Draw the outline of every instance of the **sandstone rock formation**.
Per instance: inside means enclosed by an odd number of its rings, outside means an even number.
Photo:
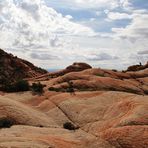
[[[127,71],[137,71],[142,70],[148,68],[148,62],[144,65],[143,66],[140,62],[139,65],[135,65],[131,66],[128,67]]]
[[[38,80],[49,80],[50,78],[54,78],[65,75],[66,74],[72,72],[77,72],[82,71],[87,69],[91,69],[92,67],[89,65],[85,63],[75,62],[77,63],[74,63],[71,65],[67,67],[63,70],[61,70],[56,72],[52,72],[36,77],[32,78],[34,79],[30,79],[28,80],[35,80],[35,79]]]
[[[148,71],[148,67],[138,71],[122,72],[104,69],[94,68],[84,63],[74,63],[74,64],[59,72],[49,73],[28,79],[30,83],[38,81],[46,86],[42,95],[36,95],[29,91],[27,92],[11,93],[0,92],[0,148],[8,148],[12,147],[17,148],[147,148],[148,146]],[[69,130],[63,126],[66,123],[71,123],[75,128],[73,130]],[[68,92],[69,88],[75,89],[73,93]],[[70,86],[68,82],[72,82]],[[50,91],[47,89],[52,88]]]
[[[70,72],[64,75],[59,75],[58,77],[55,73],[56,76],[53,75],[54,78],[49,78],[50,73],[48,76],[43,75],[43,76],[36,79],[36,80],[41,81],[39,80],[44,80],[43,83],[47,85],[48,88],[54,88],[60,91],[60,90],[66,92],[69,86],[67,82],[70,81],[73,83],[73,86],[76,91],[88,91],[101,90],[110,91],[108,90],[115,91],[121,91],[139,94],[145,95],[143,94],[148,94],[148,70],[147,68],[139,71],[133,72],[117,72],[110,70],[101,69],[97,68],[90,68],[92,69],[88,69],[77,72]],[[48,77],[48,81],[47,79]]]
[[[86,69],[90,69],[93,68],[89,65],[85,63],[73,63],[73,64],[67,67],[66,69],[70,71],[70,72],[75,71],[81,71]]]
[[[37,76],[47,73],[47,71],[42,69],[35,66],[31,63],[25,60],[18,58],[17,57],[7,53],[1,49],[0,50],[0,86],[2,83],[6,83],[4,82],[8,80],[11,82],[13,82],[17,80],[18,79],[28,78]]]
[[[136,147],[141,148],[147,148],[148,144],[147,137],[148,139],[148,97],[128,93],[109,91],[95,91],[93,92],[88,91],[84,92],[78,92],[74,95],[70,95],[69,93],[53,93],[47,92],[42,96],[32,96],[28,92],[22,94],[22,96],[28,95],[29,99],[23,100],[17,96],[21,96],[14,93],[12,98],[10,94],[5,94],[4,96],[0,96],[0,120],[5,117],[11,119],[15,120],[14,125],[9,128],[4,128],[0,129],[0,147],[33,148],[49,148],[47,147],[56,148],[124,148],[132,148]],[[70,122],[79,127],[77,130],[71,131],[63,128],[63,123]]]

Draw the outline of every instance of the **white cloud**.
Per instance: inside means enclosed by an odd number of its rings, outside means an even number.
[[[130,7],[131,5],[130,1],[132,0],[120,0],[120,5],[125,8],[125,9]]]
[[[71,21],[72,16],[68,15],[64,17],[62,14],[58,13],[51,7],[47,7],[43,0],[31,0],[33,1],[27,0],[8,0],[2,1],[0,0],[0,36],[1,34],[0,41],[0,48],[10,50],[16,55],[31,61],[40,66],[46,67],[50,67],[50,63],[52,66],[52,61],[54,61],[53,66],[57,62],[56,60],[60,61],[59,63],[61,66],[61,61],[58,59],[64,59],[68,54],[67,50],[71,51],[73,48],[77,48],[77,45],[71,45],[71,38],[74,36],[79,37],[90,36],[94,36],[95,32],[90,28],[80,24]],[[59,54],[61,54],[61,58],[57,58]],[[40,51],[45,52],[40,55]],[[44,60],[44,62],[40,61]],[[75,54],[72,55],[75,56]]]
[[[123,2],[120,2],[120,0],[72,0],[74,1],[66,0],[54,0],[54,1],[53,3],[52,1],[48,3],[55,5],[53,6],[57,7],[55,6],[60,7],[67,7],[73,9],[93,9],[106,8],[113,9],[117,7],[121,6],[121,3],[123,6]]]
[[[88,62],[93,65],[101,66],[107,68],[120,68],[125,64],[126,66],[131,64],[135,59],[130,59],[130,55],[137,53],[141,50],[145,51],[148,47],[146,40],[147,32],[147,10],[136,10],[130,9],[126,15],[126,11],[123,13],[115,12],[114,8],[121,7],[130,6],[129,1],[125,0],[76,0],[72,1],[68,0],[58,0],[48,1],[54,3],[60,7],[64,6],[73,9],[91,9],[94,15],[86,21],[93,24],[91,27],[86,27],[84,23],[79,22],[75,22],[72,16],[68,14],[64,16],[45,4],[44,0],[4,0],[6,1],[0,0],[0,44],[1,48],[6,48],[13,51],[13,53],[34,63],[45,68],[56,67],[64,67],[76,61],[81,61]],[[99,18],[94,18],[100,15],[103,9],[113,22],[116,20],[127,18],[132,19],[131,23],[125,27],[121,28],[112,28],[112,33],[108,32],[104,33],[95,33],[91,28],[95,23],[99,22]],[[141,39],[133,43],[128,40],[132,38]],[[101,23],[97,28],[101,27]],[[118,36],[118,40],[114,40],[117,38]],[[119,56],[120,59],[116,58]],[[103,61],[106,59],[106,62]],[[130,16],[128,15],[130,12]]]
[[[148,36],[148,13],[133,13],[132,16],[132,22],[124,28],[112,28],[112,30],[115,34],[116,36],[124,38],[135,39],[135,40],[138,39],[146,39]]]
[[[70,20],[74,18],[70,15],[66,15],[65,17]]]
[[[74,23],[69,20],[73,17],[67,16],[65,17],[58,13],[52,8],[48,7],[45,5],[43,0],[35,0],[31,2],[28,0],[24,0],[16,1],[16,3],[15,3],[11,0],[8,0],[4,1],[0,1],[1,11],[0,20],[2,20],[0,26],[0,32],[1,34],[0,43],[2,47],[8,47],[7,41],[9,40],[10,42],[9,48],[11,46],[12,47],[15,43],[15,47],[28,46],[31,44],[49,46],[49,40],[52,39],[52,36],[59,35],[75,35],[79,36],[84,35],[94,35],[94,31],[91,29],[82,25],[75,23]]]
[[[113,20],[117,20],[128,19],[132,19],[132,16],[126,13],[112,12],[108,12],[107,15],[108,15],[108,19]]]
[[[118,6],[119,4],[118,0],[74,0],[74,2],[76,5],[80,5],[85,8],[99,8],[97,7],[101,8],[99,7],[105,7],[114,8]]]

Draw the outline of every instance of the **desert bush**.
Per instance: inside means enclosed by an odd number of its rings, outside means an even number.
[[[75,92],[74,88],[73,83],[72,81],[68,81],[67,80],[68,86],[66,90],[66,91],[70,93],[74,93]]]
[[[12,84],[8,82],[9,83],[5,83],[4,87],[3,85],[3,90],[7,92],[16,92],[29,91],[29,85],[28,81],[24,80],[19,80],[16,82],[12,83]]]
[[[95,74],[96,76],[105,77],[104,74],[98,73],[100,74]]]
[[[29,85],[28,81],[24,80],[20,80],[15,83],[16,90],[17,92],[22,91],[29,91]]]
[[[2,118],[1,120],[0,118],[0,128],[9,128],[15,123],[11,120],[6,118]]]
[[[33,91],[37,93],[41,93],[41,95],[44,91],[43,88],[47,85],[44,85],[39,82],[37,83],[33,83],[31,87]]]
[[[48,89],[49,91],[53,91],[60,92],[60,88],[49,87]]]
[[[66,122],[63,124],[63,128],[70,130],[75,130],[79,128],[77,127],[70,122]]]
[[[115,69],[112,69],[112,71],[117,72],[119,72]]]
[[[73,87],[68,87],[66,90],[66,92],[73,93],[75,92]]]

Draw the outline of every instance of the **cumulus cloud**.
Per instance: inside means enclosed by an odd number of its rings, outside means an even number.
[[[0,44],[5,47],[14,45],[20,47],[26,46],[30,46],[31,44],[38,45],[43,45],[47,47],[50,46],[50,38],[52,43],[52,36],[59,35],[75,35],[80,36],[85,34],[88,35],[93,35],[94,31],[90,28],[84,26],[70,21],[70,16],[65,17],[58,13],[52,8],[46,6],[43,0],[35,0],[31,2],[28,0],[22,0],[14,2],[15,1],[9,0],[5,0],[7,1],[0,1],[1,11],[0,20],[2,20],[0,26],[0,34],[1,32]],[[7,42],[9,39],[10,43],[8,45]]]
[[[45,67],[49,67],[50,63],[53,65],[56,63],[49,62],[51,60],[61,60],[57,55],[61,54],[64,59],[66,55],[65,49],[70,51],[74,46],[70,44],[72,36],[92,36],[96,33],[90,28],[80,24],[71,21],[72,17],[71,15],[64,16],[56,11],[52,8],[47,6],[44,0],[31,0],[33,1],[27,0],[8,0],[2,1],[0,0],[0,44],[1,48],[6,49],[21,57],[31,61],[40,66]],[[45,61],[44,63],[33,60],[38,59],[41,61]],[[45,53],[39,54],[39,50]]]
[[[70,15],[66,15],[65,17],[70,20],[74,18]]]
[[[140,49],[144,51],[148,46],[146,41],[148,34],[147,30],[148,22],[147,10],[142,9],[138,10],[132,8],[132,1],[128,0],[72,0],[74,1],[66,0],[53,0],[49,1],[45,0],[0,0],[0,44],[1,48],[12,50],[14,54],[31,61],[40,66],[45,67],[66,66],[75,61],[82,61],[89,62],[93,65],[98,64],[113,66],[115,65],[119,66],[120,61],[120,66],[128,61],[128,65],[133,59],[129,57],[134,53],[138,53]],[[125,26],[116,25],[116,21],[121,21],[124,19],[129,19],[132,21]],[[86,13],[83,18],[77,19],[74,15],[77,10],[76,16],[78,12]],[[65,11],[63,14],[59,13],[63,6]],[[110,19],[111,21],[107,23],[106,18]],[[120,7],[122,11],[118,11]],[[66,10],[70,10],[71,14]],[[61,8],[55,10],[57,7]],[[129,42],[133,40],[136,42]],[[120,55],[119,57],[115,55]]]
[[[134,11],[132,15],[132,19],[131,23],[124,28],[123,27],[121,28],[112,28],[112,30],[116,35],[117,36],[123,38],[136,39],[134,40],[139,39],[146,39],[148,36],[148,10],[147,12],[143,11],[135,11],[135,13]]]

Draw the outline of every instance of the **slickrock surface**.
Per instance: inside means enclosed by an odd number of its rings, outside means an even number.
[[[71,72],[75,72],[82,71],[87,69],[91,69],[92,68],[89,64],[77,62],[76,62],[71,65],[62,70],[55,72],[51,72],[43,75],[28,79],[28,80],[32,81],[30,80],[48,80],[52,78],[54,78],[65,75],[66,74]]]
[[[62,76],[57,76],[59,77],[49,79],[48,81],[44,78],[45,81],[43,83],[47,85],[47,87],[51,87],[62,91],[67,91],[67,89],[69,86],[67,82],[69,81],[73,82],[73,88],[78,91],[92,91],[96,90],[115,91],[127,92],[144,95],[144,94],[148,94],[148,69],[140,70],[142,71],[132,72],[125,72],[127,73],[121,72],[115,72],[111,70],[106,70],[94,68],[90,69],[89,69],[78,72],[71,72],[66,74]],[[41,79],[36,79],[39,80]]]
[[[0,92],[0,148],[147,148],[148,146],[148,71],[148,67],[138,71],[119,72],[119,71],[96,68],[92,68],[88,64],[82,63],[74,63],[74,64],[61,71],[53,73],[49,73],[30,79],[28,79],[30,84],[39,81],[46,86],[43,94],[35,94],[30,91],[27,92],[11,93]],[[66,123],[70,124],[68,128],[66,127]]]
[[[74,96],[68,93],[63,93],[45,92],[43,96],[31,96],[31,93],[27,92],[26,95],[30,98],[23,100],[18,98],[22,96],[14,93],[12,98],[9,93],[4,95],[5,96],[0,96],[0,120],[5,117],[10,119],[14,121],[14,125],[9,128],[0,128],[0,147],[8,147],[13,146],[19,148],[21,147],[26,148],[33,148],[31,147],[40,148],[56,148],[110,148],[117,147],[126,148],[147,148],[148,146],[148,96],[145,96],[122,92],[108,91],[87,91],[85,92],[76,92]],[[75,130],[68,130],[63,128],[63,123],[70,122],[79,128]],[[21,94],[25,96],[25,93]]]

